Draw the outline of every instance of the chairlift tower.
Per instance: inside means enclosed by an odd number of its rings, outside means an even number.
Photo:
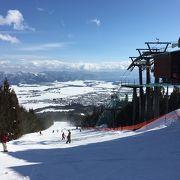
[[[158,95],[159,87],[158,87],[151,85],[151,71],[153,70],[154,60],[154,56],[159,54],[166,53],[168,46],[172,43],[168,42],[159,42],[159,40],[155,42],[145,42],[145,45],[147,45],[147,48],[140,48],[136,49],[140,55],[136,57],[129,57],[132,61],[127,70],[133,71],[132,70],[136,67],[138,67],[139,71],[139,85],[135,86],[131,85],[125,85],[125,87],[133,88],[133,120],[135,117],[136,110],[137,98],[136,89],[139,88],[139,117],[141,120],[148,119],[159,116],[159,99]],[[153,107],[151,103],[151,88],[154,87],[154,94]],[[143,84],[142,73],[145,69],[146,73],[146,82],[147,83]],[[144,101],[143,97],[143,87],[145,87],[146,91],[146,96]],[[155,78],[155,84],[159,82],[159,78]],[[154,114],[152,113],[152,106],[154,110]]]
[[[107,107],[105,109],[106,111],[110,111],[113,115],[112,124],[112,128],[115,128],[115,125],[116,121],[115,123],[116,116],[116,112],[122,109],[120,108],[122,107],[117,106],[118,100],[119,102],[118,95],[114,93],[114,94],[111,95],[111,100]]]

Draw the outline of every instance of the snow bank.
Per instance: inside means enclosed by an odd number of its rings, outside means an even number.
[[[172,112],[171,112],[165,115],[163,115],[163,116],[148,124],[141,128],[142,129],[137,130],[137,132],[146,131],[154,130],[159,129],[161,129],[169,126],[176,122],[178,120],[180,120],[180,109],[177,110]]]

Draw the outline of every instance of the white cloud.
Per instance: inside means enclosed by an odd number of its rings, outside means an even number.
[[[1,41],[5,41],[9,42],[13,44],[19,43],[20,42],[17,38],[12,36],[8,34],[0,34],[0,39]]]
[[[35,45],[27,47],[22,48],[19,50],[26,51],[44,51],[56,48],[61,48],[65,47],[67,43],[63,42],[65,43],[61,42],[63,43],[51,43],[43,44]]]
[[[45,9],[38,7],[37,10],[43,12],[41,11],[45,11]]]
[[[0,60],[0,64],[1,66],[6,65],[7,67],[10,63],[10,61]]]
[[[19,10],[8,10],[7,14],[4,18],[1,14],[0,17],[0,25],[4,25],[13,26],[13,29],[18,30],[33,30],[34,32],[34,28],[29,27],[26,23],[25,24],[24,18],[22,14]]]
[[[52,71],[79,71],[98,72],[115,72],[126,71],[126,70],[130,63],[130,61],[109,62],[93,63],[82,63],[64,62],[59,60],[47,59],[38,59],[38,57],[28,58],[23,59],[19,61],[14,61],[14,56],[15,58],[14,54],[13,57],[11,61],[0,60],[1,70],[4,71],[2,70],[6,71],[7,70],[12,72],[17,71],[21,71],[23,68],[23,71],[30,72]]]
[[[28,63],[32,64],[29,66],[31,67],[41,69],[47,68],[45,69],[50,70],[58,71],[63,69],[64,70],[81,71],[89,71],[96,72],[109,71],[109,72],[113,71],[126,70],[130,62],[129,61],[113,62],[92,63],[71,63],[65,62],[58,60],[28,60]]]
[[[48,13],[50,15],[51,15],[56,11],[52,10],[49,10],[49,11],[43,8],[39,7],[35,8],[38,10],[36,11]]]
[[[96,19],[92,19],[88,22],[96,24],[96,26],[100,27],[99,26],[101,25],[101,21],[99,19],[95,18]]]

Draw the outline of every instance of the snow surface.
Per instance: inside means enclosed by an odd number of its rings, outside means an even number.
[[[76,81],[58,82],[57,81],[52,83],[45,83],[40,85],[38,84],[32,84],[30,85],[28,84],[12,85],[11,88],[14,89],[18,97],[19,103],[25,107],[27,109],[34,109],[46,107],[51,106],[58,106],[53,101],[54,99],[69,98],[73,98],[84,94],[93,93],[98,93],[106,91],[107,94],[110,94],[112,90],[118,87],[118,86],[113,84],[113,82],[98,81],[92,80],[85,81],[79,80]]]
[[[180,170],[179,172],[180,162],[180,110],[177,110],[136,131],[108,131],[86,130],[79,130],[65,122],[56,122],[49,129],[42,131],[42,135],[35,133],[25,135],[19,139],[14,141],[8,142],[8,153],[0,152],[0,180],[83,180],[164,180],[180,180]],[[63,130],[67,134],[67,129],[71,129],[72,135],[72,144],[67,144],[61,140],[61,134]]]
[[[37,113],[52,112],[65,112],[74,111],[74,109],[59,109],[57,110],[52,108],[48,108],[50,109],[46,109],[38,112]]]

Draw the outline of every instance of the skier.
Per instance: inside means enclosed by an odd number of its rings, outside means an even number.
[[[0,136],[0,140],[3,146],[3,148],[4,152],[8,152],[6,142],[7,144],[8,139],[8,135],[6,133],[2,133]]]
[[[71,131],[69,129],[68,132],[66,144],[69,143],[71,143]]]
[[[65,135],[63,131],[62,136],[62,140],[66,139],[65,138]]]

